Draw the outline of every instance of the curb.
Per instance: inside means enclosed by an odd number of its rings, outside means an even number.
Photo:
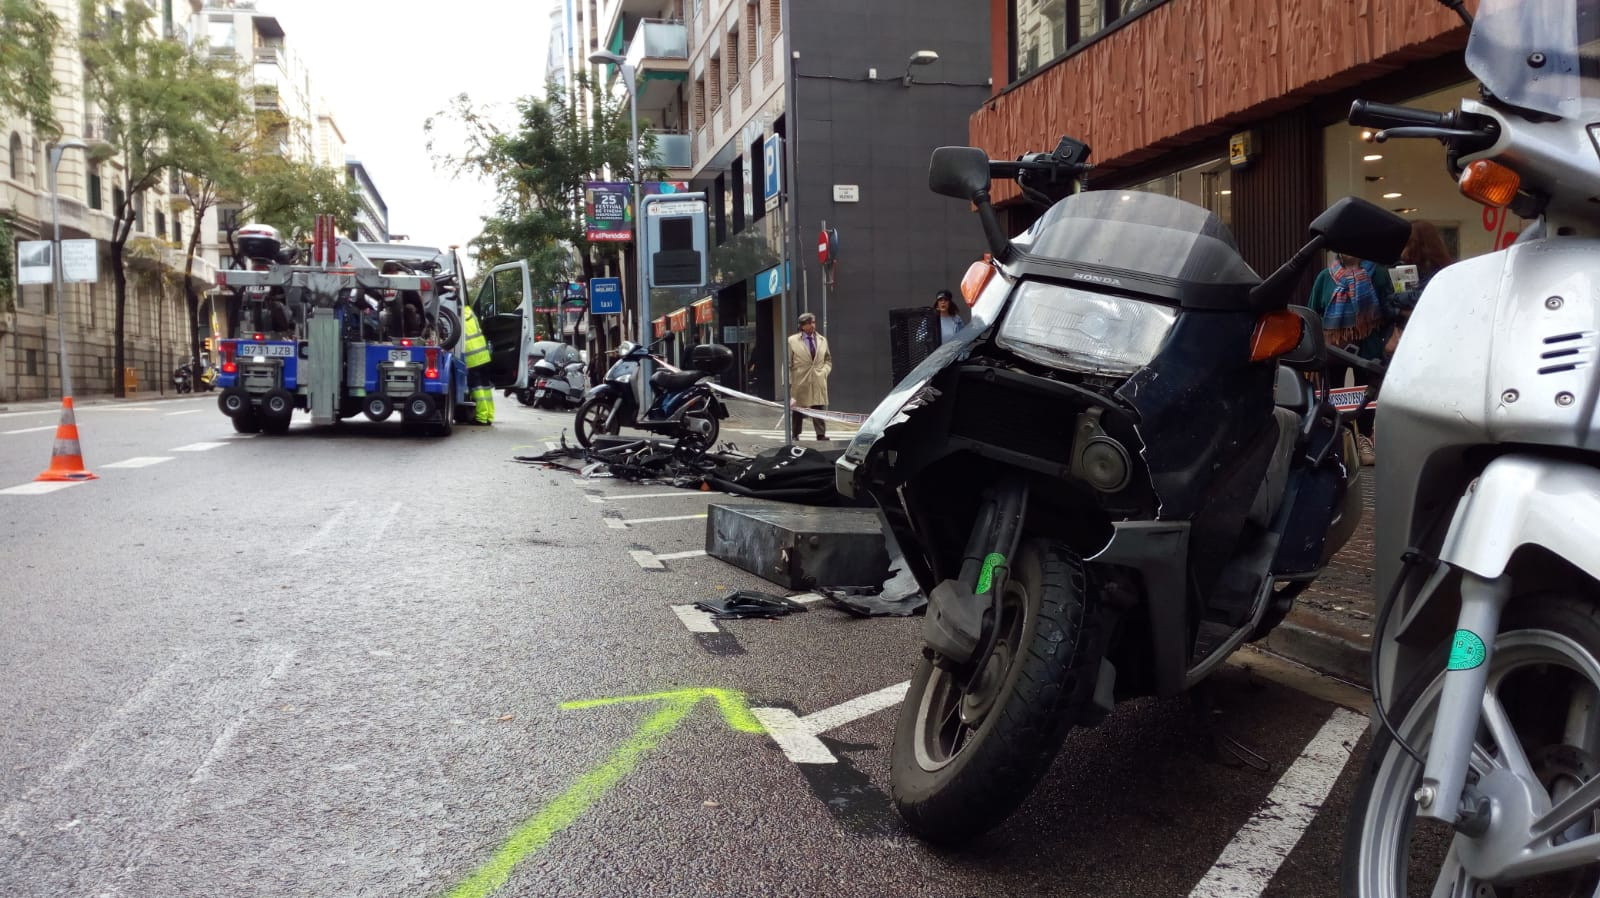
[[[1312,669],[1364,687],[1370,686],[1370,637],[1313,610],[1297,606],[1280,625],[1255,645],[1273,654],[1281,656]]]

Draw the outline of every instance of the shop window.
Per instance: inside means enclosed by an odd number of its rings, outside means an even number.
[[[1463,197],[1445,167],[1444,153],[1437,142],[1422,140],[1396,140],[1381,144],[1372,141],[1370,132],[1341,123],[1324,129],[1325,193],[1329,202],[1348,195],[1358,196],[1392,210],[1413,221],[1428,221],[1437,227],[1453,261],[1476,256],[1509,246],[1527,222],[1507,210],[1490,209]],[[1474,83],[1465,83],[1400,103],[1443,113],[1457,108],[1462,99],[1478,99],[1478,89]]]
[[[1217,215],[1225,226],[1232,227],[1231,170],[1224,157],[1130,186],[1128,189],[1155,193],[1185,201],[1203,207]]]
[[[1074,51],[1108,29],[1166,0],[1013,0],[1011,23],[1012,76],[1014,80],[1024,78]]]

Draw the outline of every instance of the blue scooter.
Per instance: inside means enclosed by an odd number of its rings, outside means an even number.
[[[679,448],[702,453],[715,445],[722,419],[728,418],[728,410],[711,388],[709,379],[732,366],[733,352],[719,344],[705,344],[693,347],[690,353],[690,369],[679,372],[657,369],[650,377],[647,387],[638,376],[644,361],[651,358],[650,347],[624,341],[617,351],[619,358],[606,373],[603,383],[590,390],[577,410],[575,428],[578,442],[587,449],[597,435],[616,435],[624,426],[674,438]],[[641,418],[639,408],[649,408]]]

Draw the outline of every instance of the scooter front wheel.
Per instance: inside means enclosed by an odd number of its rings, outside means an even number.
[[[1482,783],[1485,777],[1515,775],[1550,802],[1560,803],[1600,775],[1600,606],[1591,599],[1549,594],[1511,599],[1491,654],[1478,739],[1472,748],[1468,783]],[[1473,837],[1430,819],[1418,819],[1415,794],[1421,782],[1422,767],[1380,728],[1347,817],[1341,888],[1343,898],[1401,898],[1412,895],[1487,896],[1510,895],[1492,880],[1517,880],[1515,895],[1594,895],[1600,885],[1600,867],[1594,851],[1555,866],[1555,872],[1529,878],[1515,872],[1479,880],[1463,869],[1461,851],[1490,847],[1509,836],[1495,830],[1508,825],[1500,813],[1492,816],[1487,833]],[[1414,749],[1427,756],[1451,646],[1449,640],[1439,646],[1388,711],[1398,730]],[[1575,824],[1523,853],[1529,856],[1563,851],[1563,845],[1600,833],[1600,801],[1592,800]]]
[[[608,430],[607,425],[617,400],[613,396],[601,395],[586,399],[578,408],[575,419],[575,433],[578,441],[583,448],[590,448],[594,436],[614,434],[620,429],[613,424]]]
[[[972,839],[999,824],[1027,797],[1051,762],[1081,710],[1092,703],[1104,640],[1100,638],[1097,610],[1081,560],[1063,545],[1036,538],[1022,542],[1000,597],[996,636],[987,655],[961,671],[948,671],[925,659],[917,668],[900,712],[892,755],[891,794],[899,812],[914,833],[931,842],[952,845]]]

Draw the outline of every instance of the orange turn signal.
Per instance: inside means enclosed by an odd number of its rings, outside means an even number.
[[[1513,201],[1520,186],[1520,176],[1514,171],[1501,164],[1488,160],[1479,160],[1469,164],[1463,171],[1458,183],[1461,193],[1470,199],[1490,207],[1503,208]]]
[[[974,306],[982,291],[992,277],[995,271],[990,254],[985,253],[983,259],[973,262],[963,277],[961,283],[961,292],[969,307]]]
[[[1268,313],[1260,318],[1253,332],[1251,344],[1251,361],[1260,361],[1275,358],[1293,349],[1299,344],[1302,334],[1302,318],[1286,309]]]

